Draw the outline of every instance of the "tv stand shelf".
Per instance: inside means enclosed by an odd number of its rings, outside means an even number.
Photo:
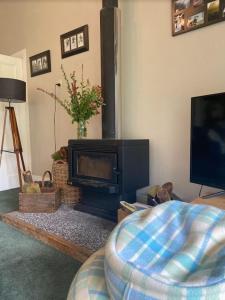
[[[209,205],[225,210],[225,195],[220,195],[222,196],[218,196],[206,199],[201,198],[197,198],[195,199],[190,203],[195,204],[204,204]]]

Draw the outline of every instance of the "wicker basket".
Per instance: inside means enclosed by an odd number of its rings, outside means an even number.
[[[81,198],[81,191],[79,187],[77,187],[66,185],[68,186],[63,186],[65,187],[61,189],[61,202],[67,204],[75,204],[79,202]]]
[[[45,187],[45,178],[48,173],[50,177],[50,181],[52,181],[52,175],[50,171],[47,171],[43,174],[42,181],[38,183],[41,185],[41,193],[24,193],[20,192],[19,195],[19,211],[23,212],[36,213],[42,212],[48,213],[55,212],[58,208],[60,205],[60,192],[55,186],[49,187]]]
[[[55,184],[57,188],[63,188],[66,184],[67,186],[68,176],[68,163],[62,160],[58,160],[53,162],[52,170],[53,178]]]
[[[59,161],[55,161],[54,160],[52,169],[54,184],[55,182],[56,187],[60,189],[61,201],[62,203],[69,204],[75,204],[79,202],[81,197],[81,189],[78,187],[71,186],[67,184],[68,178],[68,163],[62,160],[57,160]]]

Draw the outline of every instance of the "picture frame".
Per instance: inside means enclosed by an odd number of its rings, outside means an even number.
[[[50,50],[46,50],[46,51],[40,53],[32,56],[29,58],[30,62],[30,71],[31,77],[32,77],[44,74],[50,72],[51,72],[51,63]]]
[[[223,21],[225,21],[225,0],[172,0],[172,35],[174,36],[204,27]]]
[[[61,35],[60,36],[61,50],[61,54],[62,58],[64,58],[81,53],[89,50],[89,34],[88,25],[85,25],[80,27]]]

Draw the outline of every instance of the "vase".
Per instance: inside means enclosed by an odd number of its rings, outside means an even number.
[[[77,138],[80,139],[87,137],[87,134],[86,121],[79,121],[77,124]]]

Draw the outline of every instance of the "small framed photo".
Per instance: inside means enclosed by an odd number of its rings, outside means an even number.
[[[197,7],[203,5],[204,4],[204,0],[193,0],[193,7]]]
[[[220,0],[214,0],[207,3],[207,10],[208,22],[218,21],[217,20],[219,19],[220,7]]]
[[[42,59],[42,69],[44,70],[48,69],[48,63],[47,56],[43,56]]]
[[[222,18],[225,18],[225,2],[222,7]]]
[[[177,15],[174,18],[174,29],[175,33],[179,32],[184,31],[185,27],[184,18],[184,14],[182,13]]]
[[[188,16],[187,24],[187,28],[190,29],[204,24],[204,11],[203,11],[189,17]]]
[[[190,6],[190,0],[175,0],[174,4],[175,12],[178,13],[184,10],[185,9],[189,8]]]
[[[71,50],[71,47],[70,38],[66,38],[65,40],[64,38],[64,51],[67,52]]]
[[[78,48],[79,46],[79,48],[84,46],[84,35],[82,31],[81,33],[77,34]]]
[[[48,50],[30,57],[30,69],[31,77],[38,76],[36,75],[41,75],[46,73],[51,72],[51,63],[50,54],[50,50]]]
[[[77,35],[72,35],[74,36],[70,37],[71,49],[72,50],[77,49]]]
[[[88,24],[83,26],[75,29],[60,36],[61,48],[61,52],[62,58],[65,58],[89,50],[89,41]]]

